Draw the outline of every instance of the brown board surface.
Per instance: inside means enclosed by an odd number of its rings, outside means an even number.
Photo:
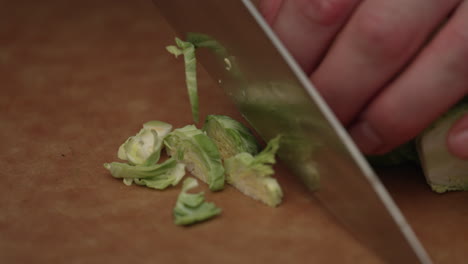
[[[377,259],[342,228],[279,162],[276,175],[286,195],[282,205],[275,210],[252,200],[230,187],[219,193],[210,193],[203,184],[208,199],[223,209],[223,214],[211,221],[187,228],[175,226],[172,221],[172,211],[180,186],[161,191],[134,186],[128,187],[110,176],[101,164],[116,160],[117,147],[129,136],[135,134],[143,123],[149,120],[162,120],[179,127],[192,123],[183,75],[183,63],[166,52],[164,47],[173,42],[173,34],[149,1],[13,1],[0,3],[0,175],[0,263],[298,263],[378,263]],[[453,193],[438,195],[430,191],[417,168],[399,168],[379,173],[382,179],[436,263],[466,263],[468,256],[468,193]],[[240,115],[221,91],[200,68],[199,79],[201,119],[208,114],[226,114],[241,120]]]

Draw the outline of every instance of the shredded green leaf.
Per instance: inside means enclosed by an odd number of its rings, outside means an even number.
[[[207,220],[221,213],[221,209],[217,207],[214,203],[205,202],[204,194],[203,192],[194,194],[188,193],[186,192],[198,186],[198,182],[193,178],[187,178],[183,183],[182,190],[178,197],[175,208],[173,209],[174,223],[177,225],[190,225],[198,222]]]
[[[174,158],[171,158],[162,163],[149,166],[141,165],[131,165],[123,163],[113,162],[104,164],[104,167],[110,171],[112,176],[116,178],[123,178],[126,185],[130,185],[134,182],[139,185],[143,185],[152,188],[161,190],[166,188],[171,185],[173,186],[177,185],[185,174],[185,165],[177,162]]]
[[[281,188],[279,184],[275,179],[271,177],[274,173],[272,166],[276,161],[275,159],[275,155],[279,147],[280,137],[279,135],[268,143],[266,148],[256,156],[253,156],[246,152],[238,154],[224,161],[225,166],[227,181],[243,193],[272,207],[274,207],[280,204],[283,196]]]
[[[189,98],[192,110],[192,114],[194,122],[197,123],[199,122],[199,113],[198,96],[197,85],[196,66],[195,47],[192,43],[180,40],[179,38],[175,38],[176,46],[166,46],[167,51],[173,54],[177,57],[182,54],[184,55],[185,70],[186,84],[189,96]]]
[[[229,158],[239,153],[246,152],[254,155],[258,153],[258,145],[255,138],[252,134],[249,129],[239,122],[227,116],[221,115],[208,115],[203,126],[203,130],[216,144],[223,159]]]
[[[119,148],[118,153],[118,157],[123,160],[127,160],[131,165],[152,165],[158,162],[160,157],[160,153],[163,146],[163,141],[166,135],[171,131],[172,127],[171,125],[161,121],[149,121],[143,125],[143,128],[134,136],[129,137]]]
[[[193,125],[189,125],[182,128],[176,129],[167,136],[164,142],[168,155],[173,157],[180,162],[184,163],[189,171],[194,175],[209,185],[210,190],[215,191],[223,189],[225,179],[224,174],[224,170],[219,152],[215,144],[205,133],[198,129]]]

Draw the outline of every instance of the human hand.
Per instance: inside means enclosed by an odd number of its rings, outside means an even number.
[[[468,93],[468,6],[468,1],[459,0],[261,0],[260,10],[274,30],[306,73],[340,120],[347,128],[359,148],[366,154],[382,154],[413,138]],[[468,159],[468,115],[464,115],[452,128],[447,139],[447,145],[450,151],[461,158]]]

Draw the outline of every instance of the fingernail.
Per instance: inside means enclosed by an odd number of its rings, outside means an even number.
[[[449,133],[447,141],[448,148],[450,152],[460,158],[468,160],[468,114],[465,114],[460,120],[456,122],[455,126],[453,127]]]
[[[350,135],[360,150],[365,154],[374,154],[381,147],[382,143],[380,138],[369,123],[365,121],[359,121],[358,123],[352,126],[349,130]]]

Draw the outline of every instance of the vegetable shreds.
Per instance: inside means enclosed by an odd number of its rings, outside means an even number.
[[[280,186],[276,179],[271,177],[274,173],[272,166],[276,161],[275,159],[275,155],[279,147],[280,136],[277,136],[268,143],[266,148],[256,156],[252,156],[251,154],[244,152],[225,160],[225,166],[227,182],[232,185],[244,194],[262,202],[272,207],[278,206],[281,202],[283,194]]]
[[[188,92],[190,102],[191,106],[193,119],[195,123],[199,123],[199,113],[198,96],[197,85],[196,66],[195,47],[192,43],[180,40],[179,38],[175,38],[176,46],[172,45],[166,47],[167,51],[174,55],[175,55],[176,59],[179,55],[184,55],[185,70],[186,84]]]
[[[129,137],[119,148],[118,153],[118,157],[123,160],[127,160],[131,165],[152,165],[158,162],[160,157],[160,153],[163,146],[163,141],[165,137],[172,129],[172,125],[159,121],[149,121],[143,125],[143,128],[134,136]]]
[[[171,158],[162,163],[149,166],[139,165],[135,165],[135,166],[123,163],[113,162],[104,164],[104,167],[110,171],[113,177],[125,179],[124,183],[129,185],[133,182],[139,185],[143,185],[155,189],[164,189],[171,185],[173,186],[177,185],[185,174],[185,165],[177,162],[174,158]]]
[[[184,163],[189,171],[194,175],[209,185],[210,190],[215,191],[223,189],[225,180],[224,169],[219,152],[214,142],[202,131],[198,129],[193,125],[189,125],[182,128],[176,129],[167,136],[164,142],[168,155],[174,157],[178,161]]]
[[[177,225],[190,225],[198,222],[207,220],[221,213],[221,209],[217,207],[214,203],[205,202],[204,194],[203,192],[194,194],[186,193],[190,190],[198,186],[198,182],[193,178],[188,178],[184,180],[182,190],[178,197],[175,207],[173,210],[174,222]]]
[[[209,137],[213,139],[223,159],[229,158],[239,153],[246,152],[254,155],[258,153],[258,144],[255,138],[251,133],[249,129],[239,122],[227,116],[221,115],[207,115],[203,128],[203,129]]]

